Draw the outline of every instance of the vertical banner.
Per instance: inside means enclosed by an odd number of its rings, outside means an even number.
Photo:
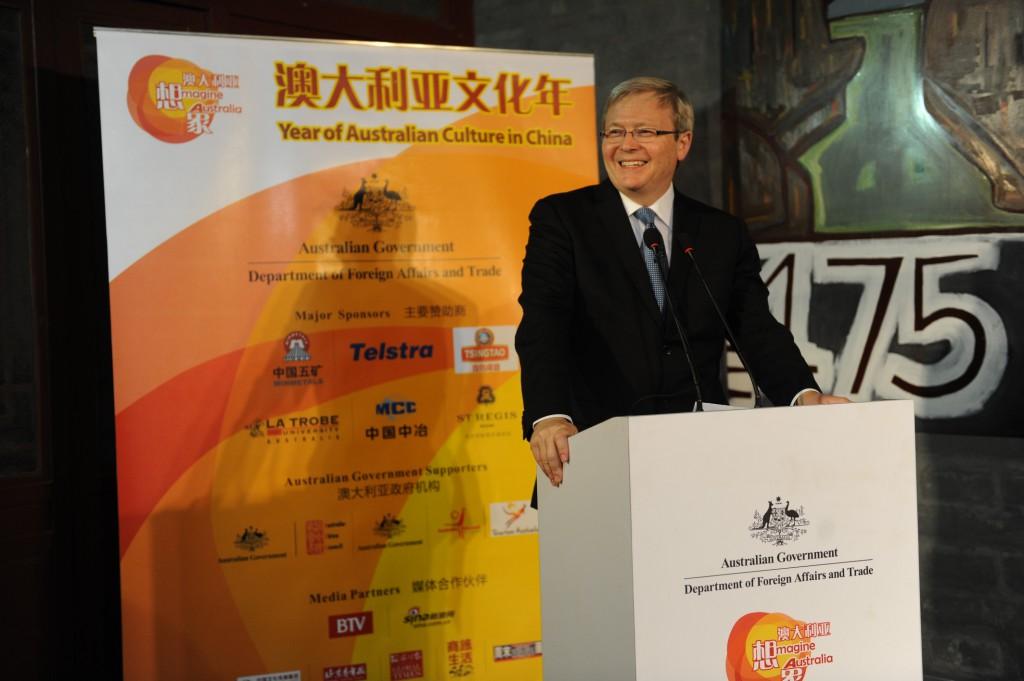
[[[145,680],[539,679],[541,648],[535,515],[527,506],[534,470],[520,431],[521,400],[513,335],[520,314],[516,300],[529,208],[538,197],[596,181],[596,144],[592,57],[433,47],[215,37],[203,35],[97,30],[115,387],[125,679]]]

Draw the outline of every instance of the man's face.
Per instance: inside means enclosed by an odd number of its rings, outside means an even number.
[[[618,140],[603,140],[602,145],[602,155],[606,171],[611,182],[620,191],[642,205],[653,203],[667,190],[673,178],[677,163],[683,160],[689,151],[693,135],[689,132],[679,134],[678,140],[674,135],[663,135],[640,143],[631,133]],[[653,93],[642,92],[626,96],[610,107],[605,118],[604,130],[615,128],[634,130],[638,128],[654,128],[660,130],[675,130],[675,123],[671,108],[661,104]]]

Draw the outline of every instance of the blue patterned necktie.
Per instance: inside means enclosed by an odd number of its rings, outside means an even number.
[[[664,309],[665,291],[665,285],[657,263],[655,252],[644,243],[640,245],[654,293],[660,310]],[[633,213],[644,226],[645,230],[652,227],[656,229],[654,211],[648,207],[642,207]]]

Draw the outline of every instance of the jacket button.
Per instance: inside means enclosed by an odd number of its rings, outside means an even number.
[[[671,346],[666,344],[667,345],[664,345],[662,349],[664,355],[669,356],[672,354],[672,350]]]

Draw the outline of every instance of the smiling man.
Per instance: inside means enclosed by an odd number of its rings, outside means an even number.
[[[640,77],[622,82],[611,91],[603,113],[601,152],[608,179],[600,184],[540,199],[530,214],[531,225],[522,274],[522,320],[515,339],[521,363],[524,404],[524,432],[536,461],[553,485],[561,484],[564,463],[569,461],[568,436],[615,416],[692,410],[696,393],[681,341],[669,317],[665,297],[672,298],[687,337],[699,385],[706,401],[726,403],[721,377],[725,332],[683,249],[692,244],[696,259],[765,392],[774,404],[845,402],[844,398],[822,396],[790,333],[770,313],[757,250],[741,220],[684,196],[673,185],[675,170],[689,153],[693,138],[693,108],[679,87],[660,78]],[[650,226],[659,230],[669,261],[668,282],[663,281],[641,236]]]

